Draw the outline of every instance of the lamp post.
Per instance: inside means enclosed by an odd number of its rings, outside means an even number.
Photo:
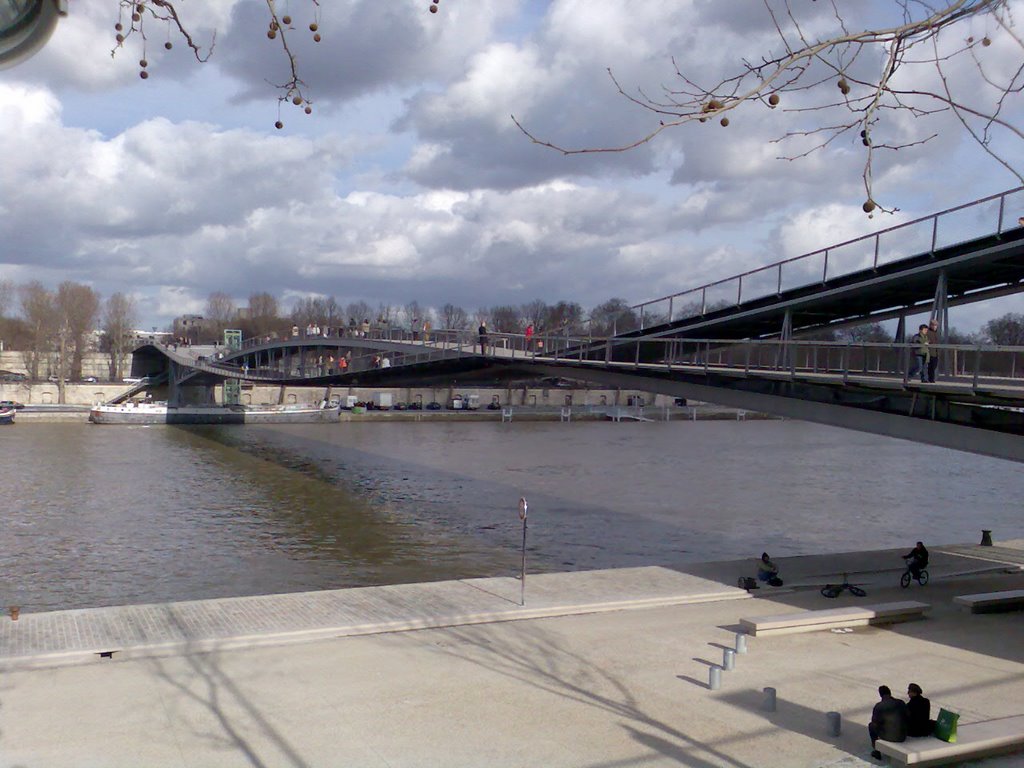
[[[526,545],[527,525],[528,503],[525,497],[521,497],[518,504],[519,512],[519,517],[522,522],[522,544],[521,575],[521,605],[525,606],[525,588],[526,566]]]

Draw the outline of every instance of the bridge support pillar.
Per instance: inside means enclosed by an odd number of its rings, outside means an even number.
[[[939,344],[948,344],[949,336],[948,289],[948,282],[946,269],[939,272],[931,317],[937,324],[937,339]],[[945,372],[952,372],[953,361],[950,350],[941,350],[936,353],[941,367]]]
[[[780,344],[775,366],[779,369],[789,368],[791,364],[792,349],[790,343],[792,340],[792,312],[790,308],[786,308],[780,333]]]

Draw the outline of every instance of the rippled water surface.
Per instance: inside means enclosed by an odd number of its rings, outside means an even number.
[[[240,595],[515,573],[522,535],[516,507],[520,495],[530,499],[529,560],[531,570],[567,570],[749,557],[766,550],[781,555],[906,545],[919,538],[938,543],[974,541],[989,527],[999,539],[1024,536],[1019,500],[1024,494],[1024,475],[1014,463],[791,421],[632,423],[424,423],[369,422],[269,427],[99,427],[83,424],[19,424],[1,429],[0,450],[5,471],[0,493],[0,604],[21,604],[25,611]]]

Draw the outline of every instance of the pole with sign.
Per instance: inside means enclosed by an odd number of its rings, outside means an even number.
[[[528,503],[524,496],[519,499],[519,517],[522,522],[522,549],[521,572],[521,605],[525,606],[525,587],[526,565],[526,544]]]

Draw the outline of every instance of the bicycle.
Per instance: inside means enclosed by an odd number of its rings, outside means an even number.
[[[852,595],[859,597],[864,597],[868,593],[860,587],[848,581],[848,574],[844,572],[842,584],[827,584],[820,590],[822,595],[827,598],[836,598],[845,590],[849,591]]]
[[[915,578],[911,569],[911,564],[914,558],[905,558],[906,568],[905,572],[901,575],[900,582],[901,587],[905,588],[909,587],[911,580]],[[923,586],[927,584],[929,580],[929,572],[923,567],[918,570],[916,578],[919,585]]]

